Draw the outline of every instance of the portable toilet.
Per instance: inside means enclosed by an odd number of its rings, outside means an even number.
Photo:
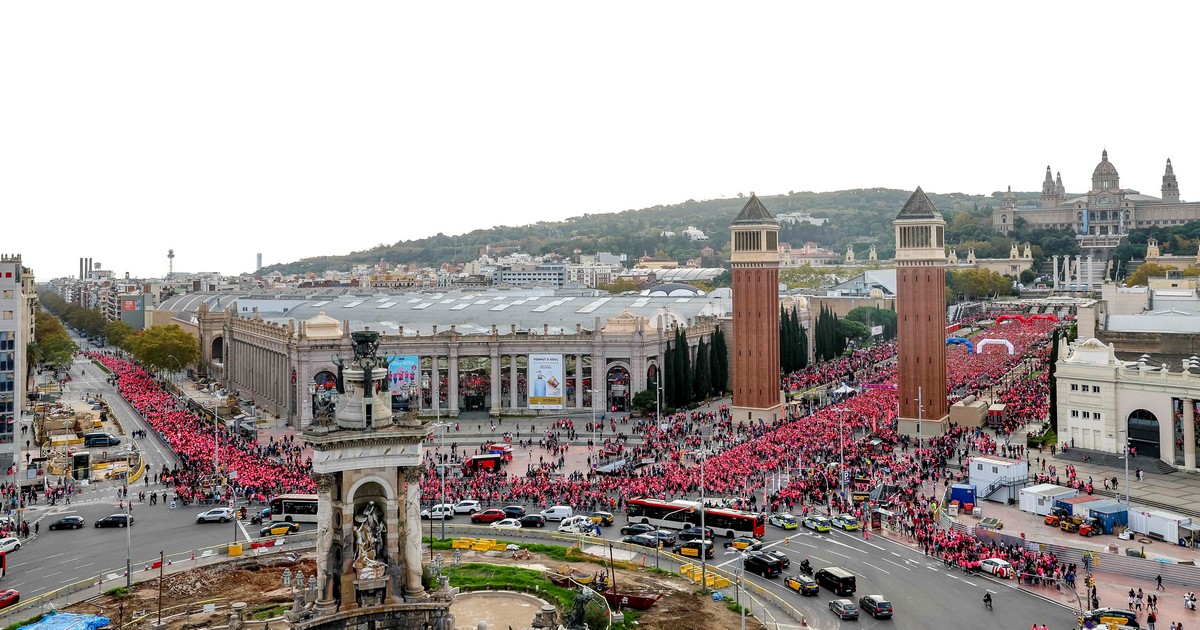
[[[1096,518],[1100,521],[1104,529],[1104,533],[1110,535],[1114,533],[1114,528],[1118,526],[1128,526],[1128,516],[1126,504],[1113,500],[1104,501],[1088,504],[1088,510],[1089,516]]]
[[[957,501],[963,505],[976,503],[976,495],[977,491],[976,486],[968,484],[954,484],[950,486],[950,497],[951,501]]]

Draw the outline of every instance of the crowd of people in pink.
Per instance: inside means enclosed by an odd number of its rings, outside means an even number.
[[[266,444],[231,433],[223,426],[215,436],[211,421],[202,419],[161,388],[140,365],[108,354],[89,353],[90,358],[101,363],[115,376],[117,390],[146,420],[179,457],[182,466],[155,473],[159,478],[174,487],[177,499],[185,503],[209,500],[226,500],[232,496],[264,500],[274,494],[291,492],[310,493],[315,491],[315,483],[310,476],[311,464],[300,444],[277,442]],[[214,447],[219,439],[220,445],[218,458],[221,475],[227,482],[223,487],[214,482]]]

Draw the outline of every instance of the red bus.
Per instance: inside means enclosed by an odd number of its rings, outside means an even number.
[[[683,529],[701,524],[701,503],[693,501],[677,500],[671,501],[647,498],[637,498],[627,501],[627,513],[630,523],[646,523],[662,528]],[[753,536],[760,539],[765,533],[765,515],[730,509],[709,507],[703,509],[703,525],[710,528],[717,534],[731,538],[739,536]]]

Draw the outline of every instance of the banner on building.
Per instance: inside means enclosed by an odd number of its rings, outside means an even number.
[[[883,334],[883,328],[885,327],[881,326],[872,326],[870,329],[870,334],[873,336],[878,336]]]
[[[565,396],[564,367],[563,354],[529,354],[528,359],[528,370],[527,379],[529,390],[529,409],[540,409],[559,410],[564,408]]]
[[[122,310],[127,311],[134,311],[139,310],[139,305],[137,300],[133,299],[122,299]]]
[[[414,393],[420,381],[418,357],[414,355],[393,356],[388,365],[389,388],[393,396],[406,398]]]

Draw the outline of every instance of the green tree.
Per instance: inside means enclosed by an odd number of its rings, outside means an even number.
[[[666,407],[674,407],[678,405],[675,398],[676,392],[676,380],[677,378],[673,342],[668,342],[666,350],[662,360],[663,386],[663,402]]]
[[[59,318],[45,311],[39,310],[35,312],[35,335],[36,341],[27,350],[27,355],[32,365],[36,362],[59,369],[67,367],[71,364],[74,354],[78,351],[78,347],[70,338],[65,328]]]
[[[868,306],[854,308],[847,314],[846,319],[858,322],[869,328],[875,326],[883,326],[882,339],[887,340],[895,338],[897,331],[897,317],[895,311]]]
[[[106,340],[111,344],[120,348],[125,348],[125,344],[129,337],[135,333],[132,327],[119,320],[115,320],[105,325],[103,335]]]
[[[632,405],[633,409],[643,416],[655,411],[657,405],[656,394],[653,389],[646,389],[635,394],[632,400]]]
[[[862,340],[868,338],[870,334],[869,330],[865,325],[860,322],[848,319],[844,319],[837,322],[838,329],[837,330],[839,338],[843,340],[851,339]]]
[[[196,363],[200,357],[199,345],[196,339],[177,325],[153,326],[129,338],[130,351],[138,361],[148,368],[159,370],[182,370]]]
[[[1048,412],[1052,428],[1056,434],[1058,430],[1057,399],[1057,385],[1055,373],[1059,353],[1058,344],[1060,337],[1060,329],[1056,327],[1053,331],[1050,342],[1051,344],[1048,362],[1048,379],[1049,389]]]
[[[695,377],[693,381],[693,391],[692,400],[695,402],[701,402],[707,398],[711,391],[711,371],[709,361],[709,356],[708,345],[702,337],[698,344],[696,352]]]
[[[723,396],[727,387],[729,376],[728,351],[723,332],[718,326],[713,333],[710,348],[710,362],[712,374],[711,384],[713,396]]]

